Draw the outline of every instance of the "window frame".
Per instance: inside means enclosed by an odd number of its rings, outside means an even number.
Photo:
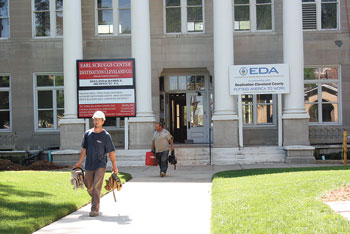
[[[316,84],[317,86],[317,93],[318,121],[316,122],[309,122],[310,127],[311,126],[315,126],[336,125],[342,125],[342,97],[341,66],[339,65],[308,65],[303,68],[316,68],[320,71],[323,68],[337,68],[338,70],[338,79],[336,80],[323,80],[319,79],[311,80],[305,80],[305,76],[304,79],[304,86],[305,88],[305,84]],[[337,83],[338,85],[338,103],[337,101],[338,109],[338,121],[336,122],[323,122],[322,115],[322,104],[326,104],[331,102],[322,102],[322,84],[326,84],[328,83]],[[304,100],[304,108],[305,106],[306,102]],[[305,109],[307,112],[306,108]]]
[[[7,129],[0,129],[0,132],[12,132],[13,121],[12,120],[12,84],[11,74],[9,73],[0,73],[0,76],[8,76],[9,78],[9,87],[0,87],[0,91],[8,91],[9,93],[9,110],[8,108],[9,113],[10,117],[9,115],[10,127]],[[1,111],[7,111],[7,109],[2,109]]]
[[[11,30],[10,26],[11,28],[10,17],[10,0],[7,0],[8,9],[7,10],[7,17],[0,17],[2,19],[8,19],[8,37],[0,37],[0,40],[6,40],[10,38],[11,36]]]
[[[198,72],[193,72],[195,73],[188,72],[190,73],[170,73],[165,76],[164,87],[166,92],[169,93],[179,93],[200,92],[206,92],[206,90],[210,91],[211,93],[212,89],[212,84],[210,79],[206,74]],[[188,88],[188,78],[192,78],[193,76],[195,79],[194,83],[194,88],[192,89]],[[198,88],[197,83],[198,85],[197,78],[199,77],[203,77],[204,79],[204,86]],[[179,78],[185,78],[185,89],[180,89],[179,84]],[[175,89],[171,89],[171,83],[170,79],[172,78],[176,78],[176,87]]]
[[[122,10],[129,9],[129,8],[119,8],[119,0],[112,0],[112,8],[113,26],[113,33],[111,34],[99,34],[98,29],[99,24],[98,19],[98,12],[100,8],[98,8],[98,4],[97,1],[99,0],[95,0],[95,36],[98,37],[131,37],[131,34],[133,33],[119,33],[119,19],[120,13],[119,15],[120,10]],[[130,4],[130,23],[131,21],[131,14],[132,14],[131,10],[131,6]]]
[[[336,0],[336,2],[322,2],[322,0],[315,0],[315,2],[302,2],[302,5],[306,4],[304,5],[310,4],[308,5],[315,4],[316,6],[316,29],[304,29],[303,27],[303,31],[334,31],[341,30],[341,26],[340,13],[341,13],[340,8],[340,0]],[[324,29],[322,27],[322,4],[328,4],[331,3],[336,3],[337,5],[337,28],[333,28],[329,29],[328,28]],[[302,26],[304,26],[303,24]]]
[[[257,95],[260,95],[258,94],[248,94],[246,95],[251,95],[253,96],[253,100],[252,104],[243,104],[243,101],[242,103],[242,109],[244,106],[252,106],[253,113],[252,118],[253,116],[253,123],[251,124],[247,124],[243,122],[243,127],[254,127],[252,128],[261,127],[277,127],[277,117],[278,119],[277,110],[277,95],[275,94],[271,94],[272,96],[272,104],[264,104],[265,105],[271,106],[272,105],[273,119],[272,123],[265,123],[259,124],[258,121],[258,113],[257,108],[259,104],[262,105],[260,104],[262,103],[258,103]],[[242,115],[244,115],[244,113],[243,108],[242,111]],[[243,95],[242,95],[238,98],[242,98]]]
[[[205,9],[205,0],[201,0],[202,2],[202,6],[203,26],[203,30],[202,32],[198,32],[194,31],[195,32],[189,31],[187,29],[187,22],[188,24],[187,17],[187,0],[180,0],[180,4],[181,20],[180,19],[181,25],[181,32],[167,32],[166,29],[166,4],[166,0],[163,0],[163,31],[164,35],[178,35],[182,34],[186,35],[205,34],[206,32]],[[192,7],[194,6],[190,6],[188,7]]]
[[[56,12],[61,11],[63,16],[63,7],[62,10],[56,10],[56,0],[49,0],[49,10],[48,10],[50,17],[50,35],[48,36],[36,36],[35,17],[35,13],[38,12],[42,12],[40,11],[36,11],[35,8],[35,0],[32,0],[31,3],[32,7],[31,11],[32,15],[32,38],[37,39],[42,39],[59,38],[63,39],[63,32],[62,35],[57,35]]]
[[[38,87],[37,84],[37,76],[46,75],[51,76],[49,75],[60,76],[64,76],[64,72],[35,72],[34,74],[33,72],[33,77],[34,107],[34,131],[37,132],[59,132],[60,130],[58,126],[57,111],[63,109],[64,112],[64,107],[62,108],[58,108],[57,105],[57,91],[59,90],[63,90],[64,92],[64,85],[62,86],[48,86]],[[39,116],[38,113],[39,112],[38,105],[38,91],[52,91],[52,101],[53,107],[52,106],[53,116],[53,123],[54,127],[52,128],[39,128],[38,123]]]
[[[121,124],[121,120],[122,122],[121,118],[123,117],[106,117],[109,118],[115,118],[116,120],[116,125],[114,126],[110,126],[104,125],[103,127],[107,130],[124,130],[125,128],[125,119],[129,117],[124,117],[124,125]]]
[[[255,0],[250,0],[249,4],[236,4],[239,5],[249,5],[250,22],[250,26],[251,26],[250,30],[236,30],[235,27],[235,13],[234,15],[235,9],[235,5],[234,0],[232,0],[232,4],[233,28],[234,33],[259,33],[274,32],[275,30],[275,13],[274,8],[275,4],[275,0],[271,0],[271,4],[261,3],[257,4]],[[260,5],[271,5],[271,29],[269,30],[258,30],[257,27],[257,6]]]

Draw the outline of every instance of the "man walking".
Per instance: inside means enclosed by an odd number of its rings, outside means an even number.
[[[162,177],[166,176],[166,174],[168,167],[169,144],[170,143],[172,152],[174,149],[173,141],[172,136],[167,130],[163,129],[163,127],[162,123],[157,123],[155,129],[156,127],[152,141],[152,147],[151,145],[152,152],[155,148],[156,156],[160,169],[160,176]]]
[[[118,173],[118,169],[116,164],[115,153],[115,148],[112,142],[112,139],[109,133],[104,129],[102,127],[106,119],[104,113],[101,111],[96,111],[93,116],[94,128],[91,129],[85,132],[82,142],[82,147],[79,161],[73,167],[81,167],[83,161],[86,156],[85,167],[86,172],[85,174],[84,183],[87,188],[87,190],[92,199],[91,204],[91,211],[89,214],[90,217],[95,217],[99,215],[100,201],[101,190],[104,177],[106,171],[107,159],[107,153],[112,163],[112,171],[116,174]]]

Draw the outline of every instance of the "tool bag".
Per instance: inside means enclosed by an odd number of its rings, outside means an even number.
[[[104,181],[106,181],[105,189],[109,191],[116,189],[118,190],[116,191],[120,191],[122,187],[122,184],[119,177],[114,173],[112,173],[112,174],[109,178],[109,179]]]
[[[71,181],[72,186],[73,184],[73,189],[75,190],[79,188],[84,189],[84,171],[81,167],[71,168],[71,177],[72,175]]]
[[[175,155],[174,150],[173,150],[169,156],[168,160],[171,165],[174,165],[174,170],[176,170],[177,159]]]
[[[104,180],[106,181],[106,184],[104,188],[109,191],[112,191],[113,193],[114,201],[117,202],[116,197],[114,191],[116,188],[118,192],[119,191],[120,191],[122,187],[122,184],[120,178],[114,173],[112,173],[108,180]]]

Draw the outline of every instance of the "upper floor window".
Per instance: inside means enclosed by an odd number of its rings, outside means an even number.
[[[335,29],[339,29],[339,0],[302,0],[302,6],[303,28],[305,30],[318,30]]]
[[[273,4],[272,0],[234,0],[234,27],[235,31],[271,31],[273,28]]]
[[[338,67],[325,66],[323,67],[310,67],[304,69],[304,95],[305,108],[310,116],[309,123],[339,123],[339,111],[340,107],[339,86],[340,86],[339,69]]]
[[[8,5],[9,0],[0,0],[0,38],[8,38],[9,36],[9,10]]]
[[[49,37],[53,38],[58,37],[63,37],[63,0],[33,0],[33,37],[37,38],[42,37]]]
[[[131,11],[130,0],[97,0],[97,31],[98,35],[114,35],[127,34],[131,34]]]
[[[165,33],[193,33],[204,32],[204,13],[203,0],[164,0],[165,12],[164,11],[165,19]]]
[[[34,95],[35,93],[35,130],[58,130],[60,125],[59,123],[64,113],[64,79],[62,74],[35,74],[34,82],[35,86]]]
[[[8,75],[1,75],[0,73],[0,131],[9,131],[11,128],[11,93],[10,76]]]

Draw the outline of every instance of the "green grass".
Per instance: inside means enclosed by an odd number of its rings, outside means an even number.
[[[273,169],[261,169],[220,172],[214,175],[212,189],[212,209],[211,230],[213,234],[240,233],[325,233],[350,233],[350,223],[345,218],[334,212],[325,204],[321,201],[321,197],[329,192],[342,186],[350,184],[350,172],[349,167],[324,167],[322,168]]]
[[[30,233],[76,210],[89,203],[91,199],[86,190],[74,190],[70,182],[71,176],[71,172],[35,171],[2,171],[0,174],[0,233]],[[122,183],[130,179],[131,175],[124,173],[119,173]],[[110,176],[111,172],[105,174],[106,179]],[[103,188],[102,192],[105,194],[107,191]]]

